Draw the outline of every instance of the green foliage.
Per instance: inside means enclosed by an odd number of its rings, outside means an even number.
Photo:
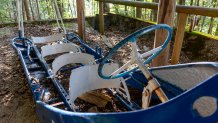
[[[209,34],[197,31],[192,31],[194,32],[185,31],[188,33],[192,35],[201,35],[205,37],[210,38],[217,40],[218,40],[218,36],[212,36]]]
[[[0,0],[0,23],[9,22],[11,22],[12,21],[10,17],[11,15],[10,11],[13,11],[13,8],[11,8],[10,3],[10,1],[8,0]]]
[[[30,13],[33,19],[34,18],[39,19],[36,15],[41,16],[40,17],[41,20],[55,19],[55,15],[53,6],[52,5],[53,1],[51,0],[26,0],[28,1],[28,7],[30,11]],[[16,17],[14,17],[15,16],[17,16],[17,0],[0,0],[0,23],[16,22]],[[59,7],[61,10],[63,14],[63,18],[72,18],[77,16],[76,9],[77,11],[76,4],[76,0],[58,0],[56,1],[60,2]],[[98,2],[97,2],[94,0],[85,0],[85,4],[86,12],[85,11],[86,16],[93,16],[98,13]],[[37,1],[38,1],[38,7],[40,8],[37,8]],[[38,10],[39,11],[39,15],[38,14]],[[12,16],[13,14],[13,17]]]
[[[28,7],[30,11],[31,17],[36,20],[42,19],[43,20],[55,19],[55,15],[53,5],[52,7],[53,0],[26,0],[30,3],[28,3]],[[17,18],[17,8],[16,3],[17,5],[17,0],[0,0],[0,23],[15,22],[16,22]],[[204,33],[208,33],[209,27],[211,23],[212,25],[212,34],[215,35],[215,32],[218,36],[218,18],[214,18],[213,24],[211,21],[211,18],[209,17],[196,16],[192,15],[191,17],[190,15],[186,26],[190,25],[190,20],[194,18],[198,18],[200,20],[199,21],[195,26],[193,31],[199,31]],[[77,17],[77,15],[76,0],[57,0],[59,3],[59,8],[62,14],[63,18],[73,18]],[[217,8],[218,6],[218,0],[176,0],[177,4],[182,3],[186,5],[200,6],[204,7]],[[136,9],[137,8],[128,6],[118,5],[109,4],[110,8],[110,12],[112,12],[123,15],[132,17],[136,17]],[[93,16],[97,14],[99,9],[98,6],[98,2],[94,0],[85,0],[85,15],[88,16]],[[143,8],[142,11],[142,16],[140,19],[147,21],[154,21],[155,19],[153,18],[157,15],[155,15],[152,10]],[[144,3],[145,2],[149,2],[158,1],[156,0],[144,0]],[[175,16],[174,20],[177,21],[177,16]],[[131,0],[134,1],[138,1],[136,0]],[[23,12],[24,14],[25,16],[25,12]],[[38,13],[39,10],[39,15]],[[25,20],[28,21],[30,20]]]

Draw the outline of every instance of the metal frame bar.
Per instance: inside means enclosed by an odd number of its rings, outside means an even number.
[[[54,86],[55,90],[56,90],[63,101],[66,108],[70,111],[77,111],[76,106],[71,102],[68,94],[60,82],[60,81],[55,78],[52,71],[47,64],[45,60],[41,55],[39,51],[35,45],[33,45],[32,41],[26,38],[18,37],[19,38],[14,38],[12,41],[12,45],[16,50],[18,53],[22,63],[22,65],[24,69],[28,83],[34,96],[34,98],[36,101],[40,101],[42,100],[42,96],[45,90],[46,90],[45,88],[41,88],[40,84],[32,86],[33,82],[33,81],[30,75],[30,73],[25,62],[24,56],[22,54],[18,47],[26,48],[27,50],[27,55],[29,54],[28,47],[23,44],[16,43],[17,40],[22,40],[30,42],[31,45],[30,50],[36,55],[45,71],[47,75],[47,78],[49,78]],[[70,37],[71,35],[71,39],[73,38],[78,39],[79,43],[84,47],[85,51],[86,51],[90,54],[94,55],[96,59],[97,58],[101,58],[102,56],[101,49],[97,48],[96,47],[96,51],[91,48],[87,45],[79,38],[75,35],[73,34],[69,34]],[[127,109],[132,110],[139,109],[139,107],[133,102],[128,102],[128,101],[123,99],[117,92],[115,95],[119,101],[122,102]],[[39,92],[37,91],[39,93],[37,94],[36,94],[36,90],[42,90]],[[98,62],[98,61],[99,60],[95,61]],[[69,40],[68,42],[70,42]]]

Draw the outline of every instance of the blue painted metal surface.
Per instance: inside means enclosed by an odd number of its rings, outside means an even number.
[[[39,115],[40,120],[44,123],[53,121],[59,123],[59,122],[84,123],[136,123],[134,122],[141,123],[175,123],[173,122],[180,123],[218,123],[218,110],[212,115],[208,117],[204,118],[200,117],[192,108],[193,103],[199,98],[206,95],[207,96],[216,97],[214,98],[218,99],[218,90],[217,92],[218,84],[218,73],[216,75],[203,82],[199,85],[188,91],[174,98],[167,102],[150,108],[145,110],[140,110],[128,112],[116,113],[73,113],[68,111],[64,111],[56,108],[54,108],[39,101],[37,103],[37,108],[36,108],[38,113],[45,112]],[[217,104],[218,106],[218,101]]]
[[[103,57],[102,55],[102,51],[101,48],[96,47],[96,50],[95,50],[90,47],[76,35],[72,33],[69,33],[66,35],[68,42],[74,40],[75,38],[76,42],[74,43],[79,43],[81,46],[81,51],[82,51],[89,54],[93,55],[95,58],[95,59],[99,59]]]

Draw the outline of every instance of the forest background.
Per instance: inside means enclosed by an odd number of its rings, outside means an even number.
[[[24,19],[25,21],[29,21],[54,20],[55,18],[55,10],[53,9],[52,2],[54,0],[23,0],[23,11]],[[188,22],[186,26],[187,27],[186,29],[190,31],[196,31],[209,34],[216,36],[218,36],[218,18],[209,17],[203,16],[189,15],[189,17]],[[0,24],[17,22],[17,0],[0,0]],[[76,6],[76,0],[57,0],[57,1],[61,15],[64,19],[68,19],[75,18],[77,17]],[[108,12],[112,12],[123,15],[133,17],[137,17],[137,9],[134,7],[120,5],[106,4],[105,4],[107,13]],[[206,7],[211,8],[218,8],[218,0],[177,0],[177,5],[196,6]],[[99,7],[98,6],[98,2],[94,0],[85,0],[85,16],[94,16],[99,13],[98,12]],[[149,9],[142,9],[142,16],[139,18],[146,21],[152,21],[156,22],[157,16],[157,11]],[[134,1],[154,2],[158,3],[159,0],[136,0]],[[173,22],[176,22],[177,16],[177,12],[174,17],[175,17],[175,21]],[[175,25],[176,27],[176,23],[174,23]]]

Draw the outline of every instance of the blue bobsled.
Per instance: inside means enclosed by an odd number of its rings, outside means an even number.
[[[204,62],[184,64],[150,68],[146,68],[142,65],[147,64],[161,52],[168,44],[171,38],[172,29],[166,25],[160,24],[148,27],[147,27],[137,31],[118,43],[104,58],[99,47],[94,50],[87,45],[79,38],[73,34],[68,33],[66,42],[69,42],[74,39],[80,43],[80,48],[82,53],[86,53],[93,56],[97,65],[99,65],[96,72],[103,81],[112,81],[116,79],[124,79],[127,86],[135,89],[139,91],[143,94],[148,91],[151,97],[143,96],[149,101],[141,102],[149,105],[149,107],[138,105],[139,99],[133,99],[129,100],[118,93],[113,95],[129,110],[126,112],[100,113],[95,113],[79,112],[79,110],[74,108],[74,104],[70,102],[71,96],[64,88],[60,81],[54,77],[53,73],[46,61],[42,56],[38,47],[29,39],[21,36],[17,37],[12,40],[12,45],[17,52],[22,64],[28,83],[36,103],[36,109],[40,122],[45,123],[124,123],[131,123],[135,122],[140,123],[174,123],[172,122],[182,123],[186,122],[191,123],[218,123],[218,112],[217,108],[218,102],[218,91],[216,90],[218,87],[218,63],[214,62]],[[115,52],[127,42],[131,42],[133,49],[133,56],[134,60],[129,62],[136,62],[140,66],[127,71],[121,68],[109,75],[102,72],[105,65],[110,64],[110,58]],[[149,52],[139,54],[135,46],[136,38],[144,34],[157,29],[164,29],[168,31],[168,37],[163,45]],[[44,97],[51,87],[45,86],[43,80],[46,79],[53,84],[54,89],[59,94],[59,99],[51,98],[50,100],[44,101]],[[63,103],[63,107],[59,108],[52,105],[55,100],[61,100]],[[75,72],[85,68],[93,65],[82,65],[78,68],[74,68]],[[156,93],[156,89],[161,89],[162,96],[159,95],[154,93],[149,92],[149,88]],[[149,87],[150,83],[154,83],[157,82],[156,85]],[[158,100],[163,96],[167,97],[160,101]],[[150,104],[155,102],[159,103],[150,106]],[[148,58],[144,61],[141,61],[144,57]]]

